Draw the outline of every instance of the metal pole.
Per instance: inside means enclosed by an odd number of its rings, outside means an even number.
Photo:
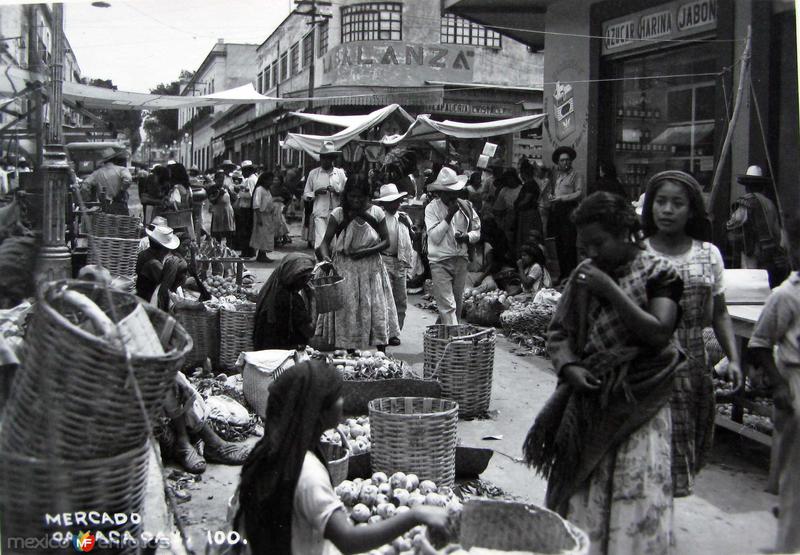
[[[64,14],[62,3],[52,3],[53,33],[52,46],[53,58],[51,76],[51,91],[49,109],[49,117],[50,123],[48,140],[52,144],[63,144],[63,101],[62,94],[64,75],[63,70],[65,53],[64,48],[63,20]]]
[[[309,69],[308,97],[309,97],[307,109],[310,113],[313,109],[313,101],[315,81],[315,48],[316,22],[317,24],[316,15],[316,0],[312,0],[311,5],[311,48],[312,52]]]
[[[39,47],[38,24],[36,20],[39,6],[35,4],[29,6],[27,11],[28,27],[28,63],[29,69],[35,74],[40,76],[43,72],[43,66]],[[38,91],[32,94],[32,98],[35,104],[29,123],[29,131],[32,127],[35,138],[36,144],[34,167],[37,171],[42,165],[44,145],[44,114],[43,97],[42,92]]]

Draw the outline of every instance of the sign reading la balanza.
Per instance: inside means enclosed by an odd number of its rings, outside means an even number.
[[[717,23],[717,0],[681,0],[611,20],[603,23],[603,54],[610,54],[645,47],[652,46],[654,41],[669,39],[676,39],[703,32],[716,29]]]
[[[365,41],[361,42],[340,44],[327,53],[323,60],[323,84],[340,85],[363,85],[416,86],[424,85],[426,80],[437,81],[471,82],[473,74],[474,52],[472,48],[459,45],[409,43],[402,41]]]

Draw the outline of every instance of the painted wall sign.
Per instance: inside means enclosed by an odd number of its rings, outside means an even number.
[[[660,39],[675,39],[716,29],[717,23],[717,0],[677,0],[667,4],[608,21],[603,24],[603,54],[611,54],[644,47],[652,46],[652,41]]]
[[[480,115],[495,116],[508,116],[514,113],[514,110],[508,106],[500,104],[476,104],[469,102],[446,102],[436,107],[436,112],[444,113]]]
[[[407,43],[400,41],[365,41],[353,43],[340,44],[329,51],[323,59],[323,72],[322,83],[334,85],[372,85],[411,86],[424,85],[426,81],[472,82],[474,58],[474,48],[455,45]]]

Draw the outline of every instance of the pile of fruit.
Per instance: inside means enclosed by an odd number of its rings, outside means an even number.
[[[389,519],[418,505],[444,507],[455,519],[462,508],[461,502],[450,487],[437,487],[434,482],[427,480],[420,481],[416,475],[398,472],[389,477],[384,472],[376,472],[367,480],[358,479],[342,481],[334,490],[344,504],[351,520],[356,526],[360,526]],[[426,537],[425,528],[420,526],[397,538],[392,543],[370,553],[381,555],[394,555],[410,553],[433,554],[437,553]]]
[[[771,418],[760,413],[762,412],[760,405],[755,412],[745,408],[743,416],[743,424],[748,427],[755,430],[768,435],[772,435],[774,430],[774,426]],[[717,405],[717,412],[722,415],[731,418],[733,406],[731,403],[721,403]]]
[[[380,351],[363,351],[355,350],[351,356],[345,350],[338,350],[333,353],[331,362],[343,376],[344,380],[355,381],[391,379],[404,378],[407,374],[407,369],[405,363],[391,357]]]
[[[467,288],[464,292],[464,297],[465,305],[470,304],[478,305],[479,304],[485,304],[494,305],[499,304],[506,308],[510,307],[514,301],[514,296],[508,295],[505,291],[497,289],[492,289],[486,290],[482,288],[486,286],[482,286],[475,288]]]
[[[342,424],[338,426],[339,432],[332,429],[324,432],[321,439],[324,442],[340,445],[342,444],[341,434],[345,436],[351,455],[358,455],[364,453],[369,452],[371,448],[370,428],[369,417],[365,416],[355,418],[349,418]]]
[[[232,295],[238,291],[238,287],[234,278],[232,277],[225,277],[218,275],[209,275],[204,282],[204,285],[210,294],[216,297],[224,297],[230,295]]]

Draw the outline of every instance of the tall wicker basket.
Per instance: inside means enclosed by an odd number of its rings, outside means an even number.
[[[5,547],[10,548],[5,542],[10,538],[40,538],[57,530],[64,533],[68,531],[76,535],[86,530],[87,526],[46,526],[45,516],[87,510],[103,513],[126,515],[127,520],[123,525],[95,524],[91,526],[92,532],[103,532],[105,537],[113,537],[109,532],[129,533],[137,539],[142,531],[141,521],[131,522],[131,514],[141,515],[146,489],[149,444],[145,442],[138,447],[109,458],[83,458],[75,460],[27,457],[7,451],[0,451],[0,515],[0,534],[3,538]],[[75,553],[75,548],[68,544],[63,549],[47,550],[48,553]],[[138,553],[134,547],[116,546],[114,553]],[[74,449],[80,453],[80,445],[76,445]]]
[[[113,237],[90,236],[89,249],[89,263],[103,265],[114,277],[122,277],[135,278],[139,243],[139,239],[132,239]]]
[[[371,458],[373,470],[390,474],[400,471],[417,474],[421,479],[433,480],[437,485],[452,486],[455,478],[455,459],[457,440],[457,425],[459,408],[456,402],[442,399],[419,397],[390,397],[369,401],[369,412],[372,441]]]
[[[494,328],[484,329],[469,325],[450,326],[440,325],[433,325],[426,328],[423,341],[424,355],[424,378],[429,379],[438,379],[442,385],[442,397],[458,402],[460,416],[465,417],[481,416],[489,409],[491,392],[496,337]]]
[[[193,367],[203,364],[207,358],[211,360],[212,366],[217,367],[219,363],[220,339],[220,310],[211,308],[200,305],[200,307],[187,307],[175,306],[175,316],[192,338],[193,346],[185,361],[185,365]]]
[[[140,235],[141,221],[138,217],[132,216],[108,214],[103,212],[96,212],[91,216],[92,230],[93,234],[98,237],[120,238],[131,239],[138,239]]]
[[[253,351],[253,336],[256,304],[252,303],[236,305],[235,310],[221,308],[219,321],[220,333],[219,363],[221,367],[227,370],[233,370],[241,352]]]
[[[142,445],[147,433],[147,423],[144,419],[128,373],[125,353],[107,338],[87,332],[81,327],[87,320],[86,315],[63,303],[55,294],[65,288],[82,293],[94,301],[98,307],[111,317],[107,294],[115,306],[118,318],[122,319],[141,305],[160,338],[165,354],[161,356],[141,356],[131,352],[130,361],[140,389],[147,413],[152,422],[161,411],[165,397],[174,385],[175,377],[192,345],[191,338],[173,318],[133,295],[87,282],[64,280],[50,283],[43,287],[27,333],[22,365],[17,373],[0,432],[0,450],[35,457],[57,457],[71,460],[114,456]]]
[[[335,311],[341,308],[344,304],[344,278],[339,275],[335,269],[331,269],[329,275],[322,275],[319,266],[316,270],[310,282],[313,291],[317,314],[322,314]]]

